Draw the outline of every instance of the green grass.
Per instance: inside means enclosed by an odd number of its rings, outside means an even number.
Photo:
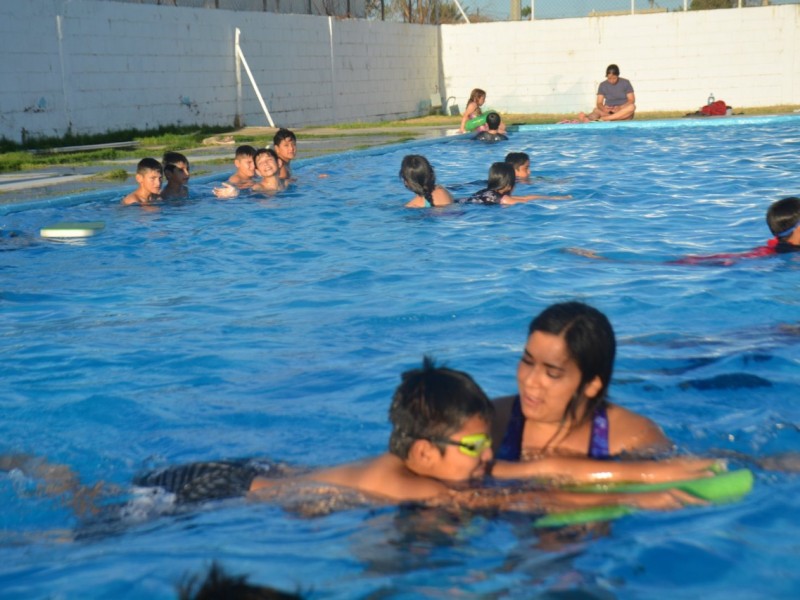
[[[113,169],[111,170],[97,173],[89,179],[96,180],[119,181],[125,181],[129,178],[129,173],[124,169]]]

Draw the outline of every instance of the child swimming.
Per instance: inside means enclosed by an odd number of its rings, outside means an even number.
[[[505,162],[496,162],[491,165],[488,175],[487,187],[467,198],[457,199],[457,203],[492,204],[499,204],[508,205],[522,203],[538,199],[561,199],[561,197],[555,197],[535,195],[511,196],[516,183],[515,168]]]
[[[417,195],[404,206],[411,208],[423,208],[453,204],[453,199],[448,190],[441,186],[436,184],[435,175],[433,168],[425,157],[420,155],[408,155],[403,158],[399,174],[406,188]]]

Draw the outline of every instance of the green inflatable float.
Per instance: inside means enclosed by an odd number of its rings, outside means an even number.
[[[639,483],[598,484],[570,487],[569,490],[591,493],[618,492],[634,493],[678,489],[699,498],[715,504],[720,504],[738,500],[751,491],[753,484],[753,473],[747,469],[719,473],[712,477],[681,481],[649,484]],[[548,514],[534,521],[534,527],[559,527],[596,521],[609,521],[636,512],[637,508],[626,506],[605,506]]]
[[[485,124],[487,116],[490,112],[497,112],[490,109],[486,109],[482,114],[478,116],[468,120],[465,124],[465,131],[470,132],[479,127]]]

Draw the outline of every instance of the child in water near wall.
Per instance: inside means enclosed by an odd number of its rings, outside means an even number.
[[[254,153],[255,174],[261,178],[254,183],[250,189],[253,193],[273,194],[286,188],[285,184],[278,176],[281,162],[274,150],[270,148],[261,148]],[[239,189],[228,183],[223,182],[220,187],[214,189],[215,196],[219,198],[236,198],[239,194]]]
[[[417,195],[404,206],[411,208],[423,208],[453,204],[453,199],[448,190],[441,186],[436,184],[434,169],[425,157],[420,155],[408,155],[403,158],[399,174],[406,188]]]
[[[161,198],[165,200],[174,199],[180,199],[188,197],[189,193],[187,185],[190,175],[190,170],[189,161],[186,156],[178,152],[170,151],[166,151],[162,158],[162,164],[165,178],[167,182],[161,193]]]
[[[138,204],[144,206],[150,205],[160,200],[163,173],[161,163],[157,160],[153,158],[144,158],[138,162],[135,178],[138,185],[137,189],[125,197],[122,201],[122,205],[133,205]]]
[[[507,141],[508,137],[499,131],[502,124],[501,118],[499,114],[493,111],[487,114],[486,121],[486,131],[481,131],[472,139],[487,142]]]
[[[474,88],[471,93],[464,112],[459,129],[459,133],[466,133],[466,122],[482,114],[482,108],[486,99],[486,92],[479,88]],[[484,124],[473,130],[476,132],[488,131],[488,127]],[[498,127],[498,132],[504,134],[506,130],[504,124],[500,123]]]

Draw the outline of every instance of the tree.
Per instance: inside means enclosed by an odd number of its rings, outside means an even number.
[[[726,8],[731,8],[738,5],[738,0],[692,0],[689,7],[690,10],[704,10]]]

